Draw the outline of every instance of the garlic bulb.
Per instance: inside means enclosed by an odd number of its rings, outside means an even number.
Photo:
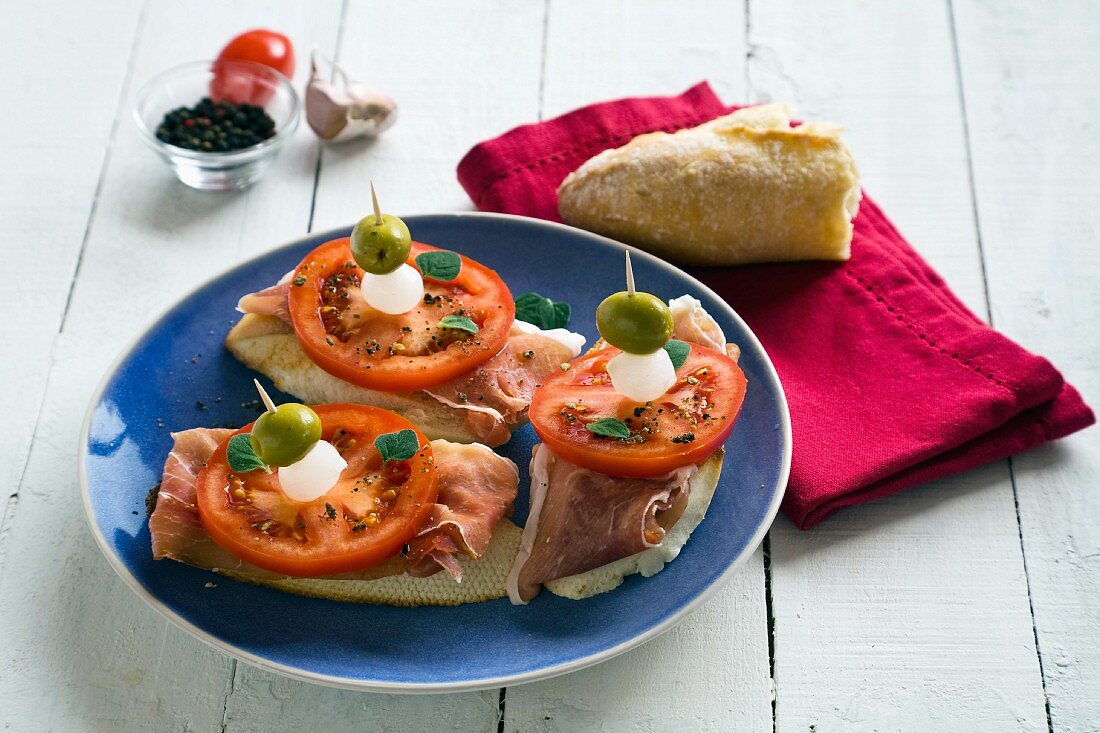
[[[332,444],[324,440],[319,440],[302,459],[288,466],[279,468],[277,474],[281,490],[290,499],[302,502],[312,501],[324,495],[335,485],[348,464]]]
[[[311,56],[311,79],[306,89],[305,106],[307,122],[316,134],[323,140],[337,142],[364,136],[376,136],[390,127],[396,120],[397,104],[388,96],[368,85],[350,80],[342,68],[315,50]],[[330,82],[323,78],[318,69],[318,59],[331,66],[337,82]]]
[[[607,364],[607,371],[611,379],[613,388],[621,395],[637,402],[646,402],[657,399],[666,393],[677,381],[676,371],[666,350],[662,348],[650,354],[633,354],[624,352],[612,358]]]

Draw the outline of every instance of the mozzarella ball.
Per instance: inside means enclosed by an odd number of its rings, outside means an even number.
[[[370,306],[386,314],[397,315],[411,311],[422,299],[425,293],[423,278],[419,270],[406,263],[389,273],[381,275],[364,272],[360,287],[365,300]]]
[[[324,440],[319,440],[309,452],[298,462],[278,469],[277,473],[280,487],[285,495],[292,500],[303,502],[312,501],[326,494],[338,481],[342,472],[347,468],[347,463],[332,444]]]
[[[677,381],[676,371],[667,352],[662,348],[650,354],[633,354],[624,352],[613,358],[607,363],[607,370],[615,390],[626,398],[639,402],[645,402],[657,399],[666,393]]]

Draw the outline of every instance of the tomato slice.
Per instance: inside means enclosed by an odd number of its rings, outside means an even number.
[[[458,277],[449,283],[426,279],[424,301],[411,311],[397,316],[384,314],[367,305],[358,286],[363,272],[352,259],[348,237],[326,242],[309,254],[295,270],[289,292],[290,315],[300,346],[316,365],[339,378],[367,388],[395,392],[413,391],[434,386],[469,372],[497,354],[505,346],[516,311],[510,291],[495,271],[463,256]],[[447,315],[464,315],[478,325],[477,333],[439,327],[440,320]],[[417,254],[438,248],[413,241],[408,263],[412,265]]]
[[[747,383],[740,366],[723,354],[692,344],[689,356],[677,371],[678,381],[662,398],[648,403],[637,403],[615,392],[605,365],[621,351],[611,346],[573,361],[568,371],[555,373],[535,391],[530,410],[531,420],[540,439],[562,458],[600,473],[626,477],[645,477],[659,475],[687,465],[701,462],[720,447],[733,428],[744,399]],[[632,431],[629,439],[598,436],[585,426],[602,418],[617,418]]]
[[[409,460],[384,465],[373,443],[378,435],[416,427],[400,416],[380,408],[346,403],[313,406],[322,421],[324,439],[333,443],[349,465],[334,488],[313,502],[297,502],[286,497],[278,487],[276,474],[258,469],[236,476],[230,468],[226,457],[227,440],[211,456],[197,478],[197,501],[203,528],[223,548],[239,559],[273,572],[302,577],[319,577],[373,567],[395,556],[414,537],[426,521],[438,494],[437,477],[430,441],[416,430],[421,449]],[[251,432],[251,423],[234,434]]]

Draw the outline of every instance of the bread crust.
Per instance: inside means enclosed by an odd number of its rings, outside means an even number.
[[[566,223],[630,243],[673,261],[699,265],[720,265],[797,260],[845,260],[850,256],[851,224],[860,200],[859,177],[851,152],[837,125],[813,121],[791,129],[789,109],[781,103],[743,109],[694,128],[670,134],[662,132],[640,135],[622,147],[599,153],[569,175],[558,190],[559,212]]]

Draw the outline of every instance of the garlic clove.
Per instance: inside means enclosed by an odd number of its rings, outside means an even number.
[[[311,80],[306,90],[305,103],[307,123],[321,139],[335,142],[365,136],[376,136],[393,125],[396,119],[397,105],[391,98],[380,91],[364,83],[352,81],[340,66],[314,51],[311,60]],[[332,67],[336,81],[331,83],[323,78],[318,67],[319,59]]]

